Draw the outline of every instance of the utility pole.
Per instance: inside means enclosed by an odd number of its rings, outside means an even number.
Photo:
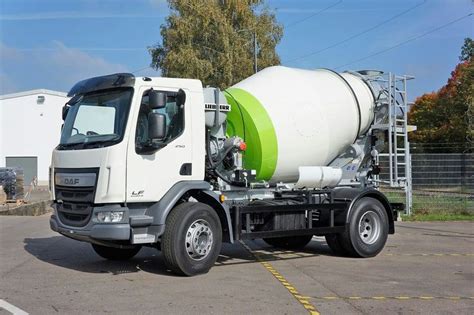
[[[253,33],[254,50],[254,72],[256,73],[258,72],[257,55],[257,39],[256,32]]]

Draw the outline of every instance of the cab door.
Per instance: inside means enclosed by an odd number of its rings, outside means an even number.
[[[192,179],[192,142],[191,113],[190,106],[186,106],[186,102],[180,105],[177,96],[178,89],[154,87],[154,89],[166,93],[166,107],[158,109],[150,108],[148,100],[149,87],[142,87],[136,96],[140,106],[134,106],[135,109],[131,125],[127,157],[127,181],[126,198],[127,202],[151,202],[158,201],[176,182]],[[159,149],[150,152],[149,148],[148,127],[148,115],[153,112],[164,115],[166,123],[166,136],[159,144]]]

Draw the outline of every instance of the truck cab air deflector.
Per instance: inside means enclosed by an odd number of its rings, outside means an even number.
[[[129,87],[133,87],[135,82],[135,76],[130,73],[117,73],[109,75],[90,78],[79,82],[72,87],[68,94],[68,97],[74,97],[72,96],[88,93],[94,91],[108,89],[112,88]]]

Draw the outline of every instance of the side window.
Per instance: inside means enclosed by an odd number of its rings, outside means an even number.
[[[177,99],[177,92],[166,92],[167,96],[166,101],[166,106],[163,108],[152,110],[149,105],[148,95],[149,91],[147,91],[143,94],[136,129],[136,152],[139,153],[143,152],[145,148],[151,144],[151,140],[148,135],[148,115],[153,112],[165,115],[166,127],[166,136],[162,143],[166,144],[172,141],[181,135],[184,129],[184,104],[178,104]]]

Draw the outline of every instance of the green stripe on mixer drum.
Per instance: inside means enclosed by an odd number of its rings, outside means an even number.
[[[278,148],[275,130],[272,122],[267,112],[260,102],[252,95],[246,91],[238,88],[230,88],[225,91],[226,99],[231,106],[231,110],[228,115],[227,136],[238,136],[242,138],[247,145],[247,149],[244,155],[244,165],[246,169],[255,169],[257,172],[257,179],[262,180],[269,180],[274,174],[276,167],[278,155]]]

